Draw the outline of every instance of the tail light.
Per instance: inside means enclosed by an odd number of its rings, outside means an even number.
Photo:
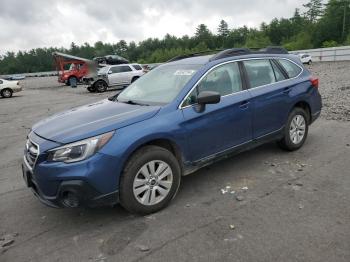
[[[315,77],[312,77],[310,80],[312,86],[316,88],[320,87],[319,86],[319,79]]]

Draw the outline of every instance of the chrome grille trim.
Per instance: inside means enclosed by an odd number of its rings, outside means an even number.
[[[33,169],[34,168],[38,158],[40,150],[39,149],[39,145],[34,142],[28,137],[26,143],[24,155],[24,158],[27,165],[31,169]]]

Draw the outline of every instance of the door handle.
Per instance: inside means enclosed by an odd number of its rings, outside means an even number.
[[[242,101],[240,104],[239,108],[244,109],[248,108],[248,105],[251,103],[248,101]]]
[[[283,93],[287,94],[288,93],[291,91],[291,87],[286,87],[285,89],[284,87]]]

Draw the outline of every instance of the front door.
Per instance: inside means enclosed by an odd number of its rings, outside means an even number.
[[[185,121],[184,126],[189,134],[188,141],[192,157],[192,161],[203,159],[245,143],[252,140],[252,113],[250,105],[250,95],[247,90],[243,90],[242,85],[241,76],[238,63],[233,62],[216,67],[213,69],[202,79],[185,100],[182,106],[182,110]],[[204,110],[200,113],[196,108],[196,97],[202,91],[214,91],[221,94],[221,101],[217,104],[206,105]]]

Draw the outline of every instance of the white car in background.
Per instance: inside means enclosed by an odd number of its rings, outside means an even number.
[[[309,64],[309,66],[312,62],[312,58],[311,55],[305,54],[299,54],[299,56],[303,64]]]
[[[16,92],[22,91],[22,87],[20,85],[18,81],[10,81],[2,79],[0,79],[0,95],[4,98],[8,98],[12,97],[12,94]]]
[[[110,87],[123,87],[127,86],[136,80],[140,77],[145,73],[141,65],[139,64],[122,64],[120,65],[108,65],[102,68],[98,72],[97,77],[93,78],[83,78],[83,82],[87,83],[88,87],[87,89],[91,92],[104,92]]]

